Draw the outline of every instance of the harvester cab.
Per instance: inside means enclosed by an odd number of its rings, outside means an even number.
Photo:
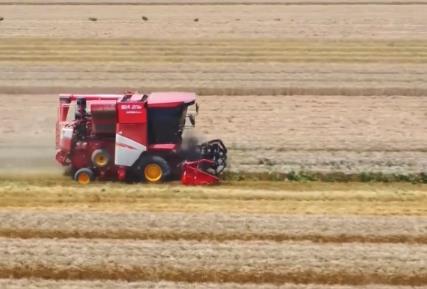
[[[227,150],[222,141],[218,139],[202,143],[194,143],[189,146],[183,146],[183,133],[188,120],[193,127],[198,109],[195,93],[171,92],[156,92],[151,94],[128,93],[121,95],[60,95],[59,101],[58,118],[56,126],[56,160],[64,166],[70,167],[74,179],[82,184],[87,184],[96,178],[101,180],[144,181],[151,183],[157,183],[167,180],[181,178],[182,183],[189,185],[206,184],[213,184],[219,181],[218,177],[226,167],[227,155]],[[195,107],[195,112],[189,113],[189,107]]]

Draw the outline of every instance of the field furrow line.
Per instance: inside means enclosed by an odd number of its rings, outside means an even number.
[[[166,240],[193,240],[200,241],[207,240],[220,242],[233,240],[250,241],[254,241],[258,240],[265,241],[274,241],[278,242],[287,241],[309,241],[321,243],[350,243],[354,242],[365,243],[404,243],[427,244],[427,236],[394,235],[378,236],[368,236],[348,234],[338,235],[306,234],[301,234],[295,235],[283,233],[243,233],[199,232],[188,232],[176,230],[134,231],[121,230],[111,231],[98,231],[60,230],[38,229],[0,229],[0,237],[29,239],[36,238],[43,238],[62,239],[73,238],[96,239],[102,238],[124,240],[128,239],[141,240],[149,240],[153,239],[165,241]]]

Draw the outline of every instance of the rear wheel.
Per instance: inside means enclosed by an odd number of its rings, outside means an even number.
[[[103,168],[107,166],[110,162],[111,158],[109,154],[106,150],[102,149],[98,149],[92,152],[91,158],[93,165],[98,168]]]
[[[138,166],[138,169],[143,180],[149,183],[160,183],[167,179],[170,175],[171,170],[169,165],[165,159],[159,156],[153,156],[149,155],[142,158]]]
[[[80,168],[74,175],[74,180],[76,180],[79,184],[83,185],[87,185],[92,181],[96,178],[95,177],[94,173],[91,169],[87,168]]]

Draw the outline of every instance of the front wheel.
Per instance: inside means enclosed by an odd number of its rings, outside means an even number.
[[[149,183],[161,183],[170,176],[171,170],[169,165],[165,159],[159,156],[148,155],[148,156],[143,157],[137,167],[139,173],[142,177],[143,180]]]
[[[91,169],[87,168],[82,168],[78,170],[77,171],[74,175],[74,180],[76,180],[79,184],[83,185],[87,185],[92,181],[95,179],[95,175],[93,171]]]

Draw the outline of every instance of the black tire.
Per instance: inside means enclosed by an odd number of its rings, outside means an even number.
[[[167,161],[163,157],[155,155],[147,155],[142,157],[138,163],[136,168],[138,177],[139,175],[139,180],[144,181],[148,183],[160,183],[164,181],[169,178],[171,174],[171,170],[169,165]],[[161,174],[160,178],[154,177],[150,179],[146,172],[148,168],[153,166],[161,169]]]
[[[88,168],[82,168],[78,170],[77,170],[74,175],[73,179],[79,183],[79,184],[86,185],[95,180],[95,176],[94,171]]]
[[[95,150],[94,150],[91,156],[91,160],[94,167],[101,168],[107,167],[111,162],[111,157],[109,153],[104,149],[97,149]]]

